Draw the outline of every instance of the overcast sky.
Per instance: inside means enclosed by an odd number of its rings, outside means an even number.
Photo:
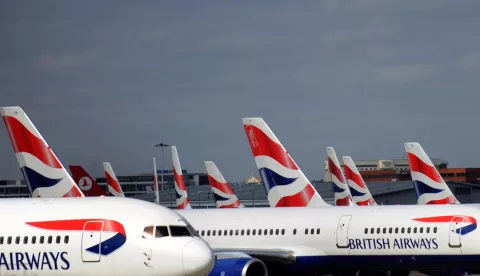
[[[203,160],[213,160],[228,180],[236,181],[246,179],[256,168],[241,121],[242,117],[262,116],[310,179],[322,179],[326,146],[335,146],[338,155],[350,155],[355,159],[387,159],[404,157],[403,142],[419,141],[431,157],[448,159],[450,167],[480,167],[480,129],[479,125],[480,85],[480,1],[386,1],[344,1],[114,1],[0,1],[0,106],[21,105],[64,164],[81,164],[95,176],[102,176],[102,161],[110,161],[118,176],[152,171],[151,158],[161,154],[153,145],[160,142],[177,145],[183,170],[205,172]],[[22,179],[21,174],[6,131],[0,126],[1,179]],[[169,149],[164,156],[168,169],[172,163]]]

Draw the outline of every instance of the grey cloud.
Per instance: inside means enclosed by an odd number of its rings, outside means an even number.
[[[188,3],[172,2],[53,2],[32,3],[6,2],[0,4],[0,36],[5,43],[0,44],[0,89],[2,105],[22,105],[64,164],[83,164],[96,176],[102,175],[101,161],[110,161],[118,174],[150,172],[152,156],[159,157],[159,151],[152,146],[160,141],[177,144],[183,168],[194,171],[204,171],[203,160],[214,160],[228,180],[242,180],[256,170],[240,119],[244,117],[263,116],[306,174],[313,179],[321,178],[326,145],[335,145],[338,154],[350,155],[355,159],[402,157],[404,141],[421,142],[432,157],[447,158],[452,166],[477,166],[479,132],[475,127],[475,119],[478,115],[478,50],[480,39],[477,35],[479,2],[473,1],[340,1],[274,2],[253,2],[215,1]],[[21,178],[5,129],[0,127],[0,148],[4,158],[0,178]],[[170,154],[167,150],[166,166],[171,166]]]

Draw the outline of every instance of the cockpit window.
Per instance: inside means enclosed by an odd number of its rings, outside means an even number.
[[[149,239],[153,238],[154,230],[154,226],[146,226],[144,229],[142,236],[142,238]]]
[[[156,226],[155,237],[155,238],[168,237],[169,235],[168,228],[165,226]]]
[[[192,236],[192,235],[186,226],[170,226],[170,230],[172,237],[187,236]]]
[[[193,236],[198,236],[198,232],[189,224],[187,224],[187,227],[190,232]]]

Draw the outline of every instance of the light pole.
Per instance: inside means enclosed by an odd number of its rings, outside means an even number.
[[[161,184],[162,190],[163,192],[164,188],[164,184],[163,180],[164,182],[163,175],[164,177],[163,164],[163,148],[165,147],[169,147],[169,145],[162,143],[158,143],[160,144],[156,144],[155,147],[161,147],[161,178],[162,186]]]
[[[253,203],[252,207],[255,208],[255,194],[253,189],[251,190],[247,190],[251,192],[252,192],[252,199]]]

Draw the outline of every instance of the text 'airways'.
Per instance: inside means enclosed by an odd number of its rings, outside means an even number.
[[[70,268],[70,264],[66,257],[67,257],[68,253],[66,252],[39,252],[35,253],[23,252],[17,252],[5,253],[1,252],[0,255],[0,268],[3,267],[7,270],[67,270]]]

